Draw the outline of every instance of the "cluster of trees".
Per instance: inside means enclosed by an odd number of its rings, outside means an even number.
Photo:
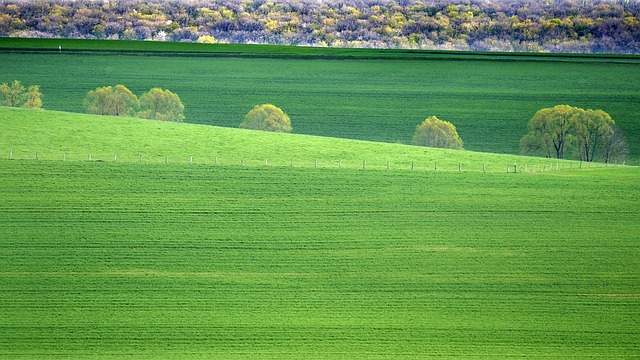
[[[180,122],[184,120],[184,107],[178,95],[168,90],[164,90],[160,88],[154,88],[145,93],[139,98],[132,92],[123,85],[115,85],[114,87],[110,86],[102,87],[89,91],[84,100],[84,105],[90,113],[100,115],[125,116],[136,116],[141,118],[168,121],[175,121]]]
[[[615,123],[609,114],[602,110],[587,110],[567,105],[558,105],[551,108],[545,108],[538,111],[528,123],[528,133],[521,139],[520,144],[525,154],[543,155],[549,158],[553,157],[564,159],[572,152],[579,160],[591,162],[596,156],[600,156],[607,163],[628,155],[629,149],[625,138],[621,130]]]
[[[19,107],[32,108],[36,109],[42,107],[41,93],[38,85],[33,85],[25,88],[18,80],[14,80],[11,84],[5,83],[0,84],[0,95],[2,98],[2,105],[10,107]]]
[[[636,0],[518,0],[510,1],[472,0],[331,0],[324,1],[304,0],[193,0],[186,1],[138,0],[106,1],[78,0],[55,0],[29,1],[5,0],[0,3],[0,36],[87,38],[203,42],[254,43],[346,47],[406,48],[475,50],[640,53],[640,2]]]

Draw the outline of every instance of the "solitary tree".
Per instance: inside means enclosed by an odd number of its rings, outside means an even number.
[[[280,108],[270,104],[256,105],[250,112],[245,115],[245,119],[240,125],[241,128],[276,132],[291,132],[292,130],[290,119]]]
[[[85,98],[84,103],[90,113],[101,115],[126,116],[130,116],[135,114],[135,111],[139,105],[139,102],[135,94],[133,93],[123,85],[117,85],[114,87],[108,86],[95,89],[88,92]]]
[[[463,142],[459,136],[455,127],[452,123],[438,119],[436,116],[430,116],[417,126],[413,138],[413,144],[415,145],[440,148],[463,149]]]
[[[581,109],[565,105],[558,105],[551,108],[545,108],[538,111],[528,123],[528,133],[521,139],[520,143],[525,154],[534,153],[539,150],[547,157],[554,155],[559,159],[565,158],[565,151],[572,138],[572,126],[574,122],[573,117],[579,115]]]
[[[163,90],[160,88],[153,88],[140,97],[140,110],[139,117],[149,119],[180,122],[184,120],[184,107],[178,95],[168,90]]]
[[[2,105],[12,107],[18,107],[20,106],[28,108],[40,108],[42,105],[41,94],[37,85],[30,86],[27,93],[25,88],[18,80],[14,80],[11,85],[4,83],[0,85],[0,96],[2,96]]]

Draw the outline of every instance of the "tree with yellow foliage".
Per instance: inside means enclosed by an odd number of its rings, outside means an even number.
[[[413,145],[441,148],[455,149],[459,150],[463,149],[463,142],[459,136],[455,127],[452,123],[438,119],[436,116],[430,116],[417,126],[413,139]]]
[[[290,117],[279,108],[271,104],[256,105],[250,112],[245,115],[245,120],[240,125],[241,128],[267,131],[274,132],[292,132]]]

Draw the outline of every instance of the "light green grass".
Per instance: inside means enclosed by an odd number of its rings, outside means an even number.
[[[225,167],[74,161],[1,160],[0,168],[0,359],[139,359],[176,358],[264,359],[573,358],[634,358],[640,354],[640,222],[640,174],[637,168],[546,173],[530,176],[500,174],[247,167]]]
[[[58,41],[0,39],[0,83],[20,79],[24,84],[41,84],[44,107],[51,110],[85,112],[82,102],[88,91],[101,86],[123,84],[139,95],[154,87],[168,88],[179,95],[185,104],[188,122],[236,128],[245,114],[258,104],[273,103],[291,116],[294,133],[396,143],[409,143],[416,126],[429,116],[435,115],[456,125],[467,149],[486,152],[520,154],[519,140],[526,132],[526,124],[539,109],[562,104],[608,111],[628,137],[634,162],[640,153],[640,57],[600,57],[449,53],[338,49],[292,48],[252,46],[215,46],[136,42],[109,42],[73,41],[62,45],[75,50],[57,53]],[[40,47],[34,51],[19,49],[22,40],[27,47]],[[46,46],[55,51],[41,51]]]
[[[519,171],[535,172],[549,170],[565,170],[592,167],[600,167],[604,165],[510,155],[428,148],[406,145],[320,137],[295,134],[283,134],[180,123],[174,123],[135,119],[0,107],[0,152],[2,158],[35,159],[37,151],[39,160],[83,160],[104,161],[139,162],[142,155],[142,162],[164,163],[166,158],[169,163],[215,165],[229,165],[287,167],[315,167],[317,162],[319,168],[341,168],[362,169],[366,165],[366,169],[412,170],[423,171],[459,171],[461,165],[464,172],[507,172],[508,165],[513,172],[513,164],[519,164]]]

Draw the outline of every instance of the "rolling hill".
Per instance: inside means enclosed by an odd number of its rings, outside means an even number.
[[[0,107],[0,122],[5,130],[0,135],[0,150],[6,159],[10,155],[15,159],[34,159],[37,151],[39,160],[90,160],[130,162],[175,163],[189,164],[316,167],[324,168],[379,169],[392,169],[415,170],[459,171],[461,165],[463,171],[482,172],[506,172],[509,165],[520,164],[520,171],[536,172],[542,170],[579,168],[583,166],[578,162],[500,154],[493,154],[432,148],[295,134],[282,134],[181,123],[175,123],[126,118]],[[602,167],[604,164],[584,164],[584,167]]]

